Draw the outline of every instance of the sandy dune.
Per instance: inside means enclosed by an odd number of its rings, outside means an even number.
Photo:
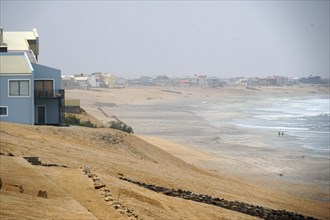
[[[80,169],[83,165],[88,165],[110,189],[114,199],[134,212],[141,219],[253,219],[253,217],[236,212],[217,207],[162,195],[118,179],[120,175],[140,181],[170,188],[179,188],[222,198],[260,205],[276,209],[284,209],[326,219],[328,218],[329,204],[254,186],[234,178],[198,168],[135,136],[110,129],[100,128],[31,126],[5,123],[1,122],[0,126],[1,130],[1,154],[13,153],[14,157],[1,155],[1,177],[3,184],[0,194],[1,219],[9,219],[19,216],[23,216],[33,219],[42,219],[46,217],[57,219],[127,219],[128,216],[115,209],[111,202],[105,202],[99,190],[93,189],[93,183]],[[31,166],[21,156],[38,156],[42,162],[69,166],[69,168],[57,167]],[[192,157],[196,157],[196,151],[191,151],[187,148],[182,148],[181,153]],[[46,190],[48,194],[48,199],[36,197],[38,190]],[[23,184],[24,193],[20,193],[16,185]],[[163,139],[162,146],[167,144]]]

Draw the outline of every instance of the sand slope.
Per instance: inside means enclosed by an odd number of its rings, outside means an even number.
[[[128,217],[115,210],[111,204],[104,201],[100,191],[93,189],[93,182],[87,176],[82,174],[81,166],[88,165],[110,189],[113,197],[126,207],[133,210],[139,219],[255,219],[250,216],[217,207],[162,195],[118,179],[120,175],[140,181],[170,188],[179,188],[203,194],[260,205],[276,209],[284,209],[326,219],[329,212],[329,203],[309,200],[303,198],[258,188],[231,177],[214,173],[193,166],[141,139],[136,136],[105,128],[59,127],[37,126],[20,125],[1,122],[0,127],[1,146],[0,150],[1,154],[13,153],[15,157],[1,156],[1,178],[4,184],[0,192],[1,219],[8,219],[19,216],[27,216],[33,218],[84,219],[127,219]],[[24,161],[21,156],[38,156],[43,163],[52,163],[69,166],[70,168],[56,167],[33,166]],[[38,190],[46,190],[48,194],[48,199],[36,197]],[[14,184],[22,184],[25,189],[24,193],[19,193]]]

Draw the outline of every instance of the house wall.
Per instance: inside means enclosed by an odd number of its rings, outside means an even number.
[[[38,110],[37,106],[46,106],[46,124],[60,124],[59,99],[37,99],[35,100],[34,109],[34,116],[35,120],[34,123],[38,123]],[[53,86],[55,90],[61,89],[61,71],[57,69],[52,68],[38,64],[32,63],[32,65],[34,69],[34,80],[53,80]]]
[[[59,107],[59,99],[39,99],[35,101],[34,109],[34,113],[35,123],[38,123],[38,106],[46,106],[46,124],[59,124],[60,120]]]
[[[34,63],[32,63],[32,64],[34,71],[34,80],[43,79],[54,79],[54,89],[61,89],[61,71],[57,69],[52,68],[38,64]]]
[[[6,121],[16,123],[30,124],[34,124],[33,104],[34,102],[33,87],[34,89],[32,75],[24,76],[19,76],[9,75],[7,76],[0,76],[0,86],[1,90],[0,95],[0,106],[8,106],[7,114],[9,115],[5,116],[0,116],[0,121]],[[17,96],[15,97],[9,96],[9,80],[30,80],[29,87],[29,97],[21,97]]]

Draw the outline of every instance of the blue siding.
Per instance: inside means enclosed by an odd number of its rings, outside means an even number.
[[[8,106],[8,116],[4,116],[0,117],[0,121],[5,121],[17,123],[30,124],[34,124],[34,116],[33,112],[34,98],[33,91],[34,87],[32,75],[26,76],[18,76],[12,75],[14,76],[7,75],[9,76],[0,76],[0,86],[1,90],[0,95],[0,106]],[[9,78],[11,80],[26,80],[26,79],[30,80],[29,91],[29,97],[10,97],[8,91],[9,87],[8,82]]]
[[[34,71],[34,79],[36,80],[41,79],[53,79],[55,88],[53,89],[61,89],[61,71],[57,69],[52,68],[38,64],[34,63],[32,63],[32,64]]]
[[[58,124],[60,121],[59,116],[60,118],[59,109],[59,99],[40,99],[35,101],[34,114],[35,119],[35,123],[38,123],[38,106],[46,106],[46,124]]]
[[[35,119],[35,123],[38,123],[38,111],[37,106],[46,106],[46,124],[56,124],[60,123],[59,103],[59,99],[37,99],[35,100],[34,115]],[[55,90],[61,89],[61,71],[57,69],[52,68],[38,64],[32,63],[32,64],[34,71],[34,80],[54,80],[54,84],[53,85]]]

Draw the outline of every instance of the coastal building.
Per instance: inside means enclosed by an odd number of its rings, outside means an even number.
[[[74,77],[73,75],[71,76],[72,75],[67,76],[69,75],[65,75],[63,76],[62,74],[61,79],[62,77],[61,82],[61,87],[64,89],[74,89],[75,87]]]
[[[91,86],[90,85],[88,81],[88,76],[84,75],[85,74],[81,74],[79,75],[74,75],[74,80],[76,87],[76,88],[83,89],[87,89]]]
[[[26,124],[62,124],[64,121],[64,91],[61,87],[61,72],[60,70],[45,66],[38,63],[39,47],[39,37],[36,28],[29,32],[5,32],[0,28],[0,43],[1,47],[0,58],[0,84],[1,88],[0,99],[0,120],[3,121]]]
[[[279,76],[271,76],[264,78],[260,78],[259,81],[260,85],[263,86],[286,86],[287,84],[288,79],[287,77]]]
[[[205,80],[207,81],[207,86],[210,87],[214,88],[218,87],[222,87],[224,83],[222,82],[220,78],[216,77],[209,77]]]
[[[313,76],[311,75],[306,78],[304,76],[301,80],[300,78],[300,82],[306,84],[322,84],[322,80],[320,76]]]
[[[100,78],[104,86],[105,87],[110,88],[115,87],[117,81],[117,77],[115,75],[107,73],[105,73],[101,75]]]
[[[90,87],[95,88],[97,88],[101,86],[101,79],[100,79],[102,74],[99,72],[95,73],[91,73],[93,74],[87,76],[87,80]]]

